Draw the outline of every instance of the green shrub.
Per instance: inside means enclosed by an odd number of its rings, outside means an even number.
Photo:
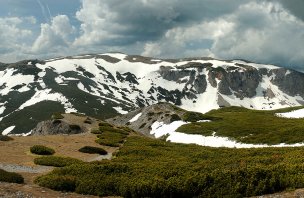
[[[172,114],[170,120],[170,122],[178,121],[182,119],[176,114]]]
[[[188,111],[183,114],[182,119],[187,122],[196,122],[202,120],[216,120],[221,119],[216,117],[215,117],[204,114],[198,112],[194,112]]]
[[[85,146],[81,148],[77,151],[79,151],[85,153],[95,154],[106,155],[107,153],[107,151],[102,148],[90,146]]]
[[[24,179],[20,174],[11,172],[8,172],[4,170],[0,169],[0,180],[1,182],[16,183],[24,183]]]
[[[0,135],[0,141],[9,141],[14,140],[12,137],[4,135]]]
[[[61,191],[71,192],[75,191],[76,185],[76,178],[73,176],[65,176],[51,175],[47,175],[49,176],[40,177],[36,178],[34,182],[40,185],[41,186],[49,188],[54,190]]]
[[[53,113],[53,114],[51,118],[54,119],[62,119],[65,117],[61,114],[63,113],[57,112]]]
[[[103,127],[112,127],[114,126],[106,122],[102,122],[98,124],[100,125],[98,126]]]
[[[69,157],[51,156],[45,156],[43,157],[35,158],[34,161],[35,164],[48,166],[61,167],[69,166],[69,165],[78,163],[82,163],[82,161],[81,160]]]
[[[127,136],[128,132],[123,131],[123,130],[118,129],[114,129],[110,132],[111,131],[106,131],[96,136],[99,138],[96,141],[98,144],[107,146],[118,147],[119,145],[120,144],[124,142],[124,140]]]
[[[30,152],[34,154],[41,155],[52,155],[56,152],[53,149],[42,145],[35,145],[31,147],[30,148]]]
[[[93,128],[92,130],[91,128],[91,133],[96,134],[101,134],[101,130],[100,132],[99,128]]]
[[[103,139],[97,139],[95,142],[101,145],[106,146],[115,147],[119,147],[121,142],[122,144],[123,142],[123,140],[122,140],[119,142],[111,140]]]

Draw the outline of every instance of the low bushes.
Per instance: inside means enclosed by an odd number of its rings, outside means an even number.
[[[178,121],[182,119],[176,114],[172,114],[170,120],[170,122]]]
[[[220,118],[215,117],[203,114],[198,112],[193,112],[189,111],[185,113],[184,113],[182,117],[183,120],[187,122],[196,122],[200,120],[219,120]]]
[[[63,176],[53,175],[49,175],[47,176],[39,177],[35,179],[35,183],[37,183],[42,186],[45,186],[51,189],[59,191],[64,191],[71,192],[75,191],[76,185],[76,178],[72,176]]]
[[[69,157],[51,156],[45,156],[43,157],[35,158],[34,161],[35,164],[47,166],[62,167],[63,167],[77,163],[82,163],[82,161],[74,158]]]
[[[9,141],[13,140],[13,138],[5,135],[0,135],[0,141]]]
[[[97,147],[87,146],[85,146],[81,148],[77,151],[79,151],[84,153],[95,154],[106,155],[107,153],[107,151],[101,148]]]
[[[106,131],[96,136],[99,138],[96,141],[98,144],[107,146],[118,147],[119,145],[120,144],[124,142],[124,140],[127,136],[128,135],[118,132],[110,132]]]
[[[114,159],[107,161],[101,161],[90,163],[75,164],[63,168],[57,169],[38,179],[37,183],[42,186],[54,189],[65,190],[74,188],[77,193],[101,196],[142,197],[247,197],[283,191],[287,189],[304,188],[304,168],[302,155],[304,148],[271,148],[237,149],[203,147],[192,145],[175,144],[145,137],[130,136],[121,148]]]
[[[11,172],[8,172],[4,170],[0,169],[0,180],[1,182],[16,183],[24,183],[24,179],[20,174]]]
[[[121,143],[123,143],[125,139],[129,134],[129,133],[133,131],[133,130],[127,127],[114,127],[110,124],[105,122],[101,123],[99,123],[99,129],[95,129],[91,130],[91,133],[95,134],[99,134],[97,135],[98,139],[95,142],[101,145],[115,147],[119,147]]]
[[[63,116],[62,115],[60,112],[56,112],[54,113],[53,114],[51,118],[54,119],[62,119],[65,117]]]
[[[30,152],[34,154],[41,155],[52,155],[56,152],[53,149],[42,145],[35,145],[31,147],[30,148]]]

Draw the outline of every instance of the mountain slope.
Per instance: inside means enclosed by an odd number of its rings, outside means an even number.
[[[38,122],[46,119],[54,112],[78,112],[104,119],[128,112],[140,107],[151,105],[160,102],[168,102],[189,110],[204,112],[224,106],[241,106],[254,109],[274,109],[304,104],[304,74],[299,72],[270,65],[263,65],[236,60],[232,61],[223,61],[205,58],[198,58],[175,60],[161,60],[138,56],[130,56],[118,53],[109,53],[105,54],[75,56],[42,61],[34,60],[23,61],[13,64],[0,64],[0,131],[15,133],[25,133],[31,130]]]

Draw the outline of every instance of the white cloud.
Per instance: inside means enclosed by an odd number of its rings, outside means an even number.
[[[220,18],[204,19],[199,23],[196,23],[189,26],[181,26],[172,28],[167,31],[160,40],[146,43],[142,55],[148,56],[165,57],[205,56],[211,56],[224,59],[241,58],[263,63],[271,63],[289,67],[302,65],[304,61],[304,48],[302,47],[304,42],[304,23],[292,15],[279,4],[271,2],[260,2],[258,3],[253,1],[240,6],[235,12],[228,14]]]
[[[271,3],[266,3],[258,4],[253,2],[243,6],[234,14],[227,16],[227,19],[235,24],[233,31],[227,32],[215,40],[215,42],[211,50],[218,56],[222,58],[240,58],[247,59],[259,62],[278,64],[287,66],[296,65],[301,65],[304,61],[304,48],[303,50],[304,36],[303,31],[304,27],[304,23],[288,13],[279,4]],[[248,18],[244,20],[244,15]],[[257,20],[256,24],[253,23]]]
[[[41,30],[40,34],[35,41],[32,48],[32,52],[40,54],[45,53],[59,52],[58,50],[69,47],[70,43],[70,36],[75,30],[75,29],[70,23],[69,18],[65,15],[60,15],[56,16],[52,19],[51,24],[41,24]]]
[[[203,21],[200,23],[185,27],[179,27],[173,28],[167,31],[162,39],[158,40],[158,41],[146,43],[142,55],[146,56],[163,57],[173,57],[206,56],[214,56],[210,49],[214,41],[215,40],[223,35],[227,32],[231,31],[234,25],[233,23],[226,21],[222,19],[217,20],[208,22],[207,21]]]
[[[22,18],[14,17],[8,17],[6,18],[0,18],[0,51],[2,52],[14,50],[14,48],[18,48],[20,47],[19,42],[20,41],[31,35],[32,33],[29,29],[24,29],[20,27],[23,22]]]

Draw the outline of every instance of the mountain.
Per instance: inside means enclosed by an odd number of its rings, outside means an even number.
[[[115,53],[106,53],[104,54],[93,54],[44,60],[26,60],[12,64],[0,64],[0,129],[4,134],[11,133],[19,134],[28,132],[36,126],[38,122],[48,119],[54,112],[77,112],[102,119],[106,119],[135,110],[139,107],[147,106],[161,102],[169,102],[190,111],[198,111],[203,113],[226,106],[240,106],[251,109],[274,109],[304,105],[304,74],[296,71],[269,65],[258,64],[239,60],[224,61],[209,58],[161,59]]]

